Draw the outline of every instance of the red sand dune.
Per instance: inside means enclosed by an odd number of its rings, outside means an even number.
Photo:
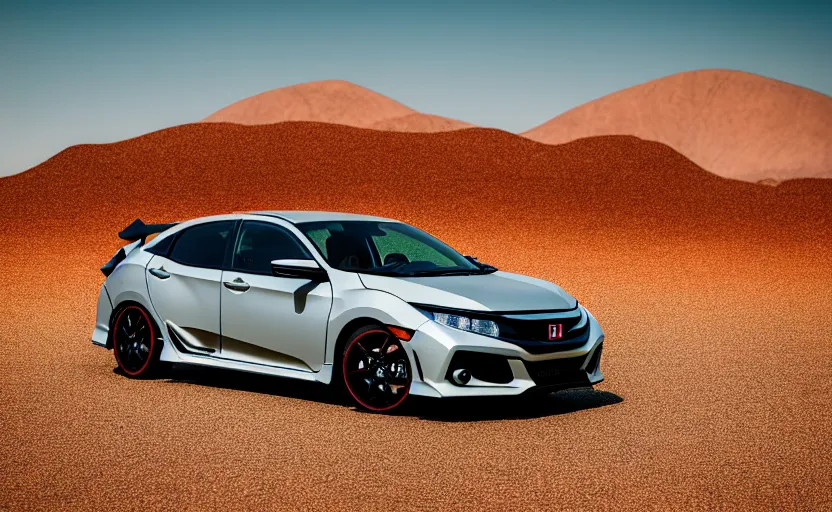
[[[522,134],[531,139],[549,144],[558,144],[590,136],[624,134],[664,143],[680,152],[702,167],[720,176],[748,181],[771,179],[779,181],[802,177],[832,177],[832,98],[805,88],[748,73],[724,70],[702,70],[676,74],[619,91],[570,110],[541,125]]]
[[[114,144],[71,147],[30,171],[0,180],[0,295],[5,299],[0,321],[0,509],[356,509],[423,508],[432,510],[595,509],[791,509],[828,509],[832,424],[829,413],[832,346],[823,336],[832,330],[832,180],[791,180],[775,188],[724,179],[705,171],[663,144],[626,136],[596,137],[551,147],[498,130],[474,129],[431,134],[395,133],[297,121],[264,126],[203,123],[172,128]],[[209,214],[266,208],[340,210],[384,215],[409,221],[488,263],[558,282],[589,307],[605,328],[604,381],[596,390],[561,393],[517,408],[504,402],[427,403],[403,416],[368,415],[327,401],[317,389],[296,382],[235,374],[180,370],[169,379],[134,381],[115,373],[112,353],[90,345],[97,293],[103,278],[98,269],[123,242],[115,234],[138,216],[151,223]]]
[[[477,218],[564,219],[606,229],[646,225],[681,232],[698,225],[747,226],[754,231],[779,225],[823,229],[831,182],[797,180],[774,188],[728,181],[708,173],[665,145],[623,135],[584,139],[557,146],[542,145],[503,131],[479,128],[431,134],[381,132],[328,124],[295,122],[251,127],[237,125],[200,123],[167,129],[113,144],[74,146],[27,172],[3,179],[0,191],[0,212],[5,218],[20,219],[44,209],[43,220],[70,218],[83,222],[103,222],[95,212],[108,212],[107,221],[126,224],[134,214],[149,217],[187,216],[198,212],[285,207],[287,202],[303,208],[385,210],[395,207],[397,214],[425,218],[438,211]],[[803,209],[793,210],[782,198],[809,190]],[[22,209],[13,198],[35,192],[39,200]]]
[[[270,124],[287,121],[303,121],[322,122],[383,130],[412,132],[430,132],[451,130],[473,126],[468,123],[417,112],[387,97],[360,86],[342,80],[329,80],[294,85],[269,91],[238,101],[205,118],[202,122],[224,122],[248,125]]]

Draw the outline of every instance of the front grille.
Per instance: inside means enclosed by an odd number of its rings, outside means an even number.
[[[533,362],[523,361],[527,371],[536,384],[544,386],[562,384],[584,384],[589,385],[587,374],[581,368],[585,359],[585,355],[580,357],[555,359],[551,360]]]
[[[494,321],[498,325],[499,331],[498,339],[521,347],[531,354],[543,354],[571,350],[585,345],[589,337],[589,317],[585,310],[577,305],[570,310],[527,311],[519,312],[478,312],[433,306],[413,303],[416,308],[429,312],[444,312],[467,317]],[[561,324],[560,339],[549,340],[550,326],[554,324]]]
[[[502,315],[496,320],[500,330],[500,339],[520,346],[530,353],[537,354],[569,350],[582,346],[587,342],[589,335],[589,319],[581,308],[576,308],[573,312],[561,313],[550,318],[538,319],[508,318],[513,315]],[[562,338],[555,340],[549,340],[550,326],[554,324],[562,324]]]

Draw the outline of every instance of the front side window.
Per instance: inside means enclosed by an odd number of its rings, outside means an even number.
[[[444,243],[426,233],[406,224],[394,222],[362,221],[341,221],[337,222],[312,222],[298,224],[298,228],[310,239],[331,267],[341,270],[403,276],[466,274],[480,273],[484,270]]]
[[[272,275],[271,263],[273,260],[286,259],[311,259],[311,255],[295,236],[282,227],[271,223],[255,221],[245,221],[242,226],[234,252],[232,265],[233,269],[241,272]]]
[[[222,268],[228,242],[233,233],[234,221],[220,221],[201,224],[183,230],[177,237],[169,257],[172,260],[185,265],[208,268]]]

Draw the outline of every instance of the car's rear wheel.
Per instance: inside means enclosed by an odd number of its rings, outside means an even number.
[[[342,361],[342,376],[346,389],[358,406],[367,410],[377,412],[392,411],[403,404],[409,393],[412,380],[411,366],[407,355],[400,341],[386,328],[375,326],[366,326],[357,330],[346,343]]]
[[[118,367],[127,376],[137,378],[150,376],[157,368],[159,351],[157,336],[157,330],[148,312],[140,306],[131,304],[120,309],[116,314],[113,324],[113,350]]]

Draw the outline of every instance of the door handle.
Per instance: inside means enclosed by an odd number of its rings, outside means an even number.
[[[159,267],[161,268],[152,268],[148,270],[150,274],[160,279],[168,279],[171,275],[166,271],[165,271],[163,267]]]
[[[244,292],[250,289],[250,285],[242,279],[238,277],[233,281],[227,281],[223,282],[223,285],[230,290],[240,292]]]

